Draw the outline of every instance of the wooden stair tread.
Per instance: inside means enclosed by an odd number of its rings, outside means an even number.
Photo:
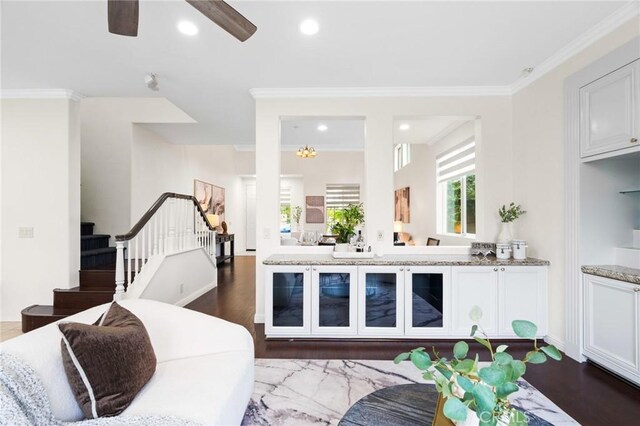
[[[24,309],[20,312],[24,315],[33,316],[59,317],[57,319],[63,318],[70,315],[71,315],[77,312],[72,309],[63,309],[59,308],[54,311],[54,307],[51,305],[32,305]]]
[[[90,235],[83,235],[82,234],[81,239],[89,239],[106,238],[110,238],[111,236],[107,234],[92,234]]]
[[[105,248],[96,249],[90,250],[82,251],[80,256],[87,256],[103,254],[113,253],[117,252],[115,247],[107,247]]]

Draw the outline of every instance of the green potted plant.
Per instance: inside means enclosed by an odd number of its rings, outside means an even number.
[[[498,238],[498,243],[509,243],[512,238],[511,222],[512,223],[521,216],[527,212],[522,209],[520,205],[517,205],[512,201],[509,206],[503,205],[498,211],[502,224],[502,228]]]
[[[298,231],[302,212],[302,207],[298,206],[294,206],[292,209],[292,215],[296,225],[295,230]]]
[[[547,357],[559,361],[563,357],[554,345],[539,346],[536,338],[537,326],[530,321],[522,320],[514,320],[511,325],[516,335],[522,338],[533,340],[533,349],[527,353],[523,360],[517,360],[507,352],[508,345],[501,345],[494,349],[488,337],[479,324],[483,312],[475,305],[470,312],[470,317],[475,323],[472,327],[470,335],[490,352],[492,362],[485,366],[480,364],[478,354],[470,358],[468,344],[461,340],[454,345],[452,359],[442,358],[434,348],[432,357],[422,347],[398,355],[393,362],[397,364],[408,359],[423,372],[424,379],[434,381],[439,395],[438,407],[443,412],[436,412],[433,424],[442,420],[438,416],[444,416],[457,425],[527,425],[526,415],[510,405],[508,396],[518,391],[517,380],[525,374],[527,364],[540,364],[546,362]],[[476,336],[479,329],[482,336]]]
[[[356,227],[364,223],[364,211],[362,202],[357,204],[350,204],[345,208],[336,212],[336,221],[331,228],[331,232],[336,235],[336,251],[346,251],[347,246],[354,235]],[[340,243],[343,246],[339,246]]]

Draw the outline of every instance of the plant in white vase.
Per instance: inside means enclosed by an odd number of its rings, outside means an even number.
[[[442,407],[442,412],[436,412],[436,418],[443,415],[457,425],[524,425],[528,423],[526,415],[511,405],[508,396],[520,390],[516,381],[526,373],[526,364],[542,364],[549,358],[560,361],[562,356],[556,347],[552,345],[539,347],[537,339],[537,326],[530,321],[522,320],[514,320],[511,325],[516,335],[522,338],[533,340],[533,349],[527,353],[523,360],[517,360],[507,352],[508,345],[501,345],[494,349],[488,337],[479,324],[483,312],[475,305],[470,312],[470,317],[475,323],[472,327],[470,336],[477,342],[489,350],[492,362],[485,366],[480,366],[478,354],[473,357],[468,357],[469,345],[462,340],[454,344],[453,357],[450,361],[440,355],[433,347],[433,358],[422,347],[398,355],[394,360],[396,364],[408,359],[423,372],[423,379],[434,381],[440,398],[444,403],[438,402],[438,407]],[[480,329],[481,336],[476,335]]]
[[[522,209],[520,205],[516,205],[515,203],[511,202],[509,206],[503,205],[498,211],[501,219],[502,225],[501,231],[498,237],[498,243],[509,243],[512,239],[512,233],[511,224],[517,219],[521,216],[527,212]]]

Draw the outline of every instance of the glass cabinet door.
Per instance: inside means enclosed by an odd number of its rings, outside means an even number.
[[[425,336],[443,334],[449,331],[450,311],[450,267],[407,267],[405,274],[405,300],[406,318],[405,331],[407,335]]]
[[[309,323],[309,276],[310,278],[309,267],[280,267],[267,269],[266,306],[267,319],[266,330],[266,335],[293,335],[308,334],[310,330]]]
[[[312,271],[312,330],[313,334],[337,335],[356,334],[356,298],[357,266],[313,266]]]
[[[403,289],[403,267],[372,267],[360,267],[359,278],[359,334],[397,335],[403,333],[404,325],[403,314],[404,310]]]

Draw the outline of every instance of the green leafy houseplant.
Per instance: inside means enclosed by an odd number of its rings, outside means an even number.
[[[292,215],[297,225],[298,224],[299,224],[301,217],[302,211],[302,207],[298,206],[296,206],[292,208]]]
[[[339,243],[349,243],[350,239],[355,235],[355,228],[364,223],[364,211],[362,202],[357,204],[350,204],[344,209],[336,211],[335,216],[337,220],[335,224],[331,227],[331,232],[337,235],[336,242]]]
[[[511,325],[515,333],[519,337],[533,340],[533,349],[527,353],[523,360],[518,360],[506,352],[508,345],[501,345],[494,349],[488,337],[479,324],[483,312],[475,305],[470,312],[470,317],[475,323],[472,327],[470,336],[490,351],[492,361],[489,366],[480,367],[478,353],[473,357],[468,357],[469,345],[462,340],[455,344],[453,350],[453,358],[449,360],[439,356],[434,347],[432,357],[422,347],[398,355],[394,360],[396,364],[408,359],[423,372],[423,379],[433,380],[441,398],[445,400],[443,412],[446,417],[455,422],[465,422],[470,410],[475,412],[480,425],[527,425],[526,415],[510,405],[508,396],[519,390],[516,381],[526,373],[526,363],[535,364],[545,363],[548,357],[560,361],[562,356],[557,348],[552,345],[539,347],[536,337],[537,325],[525,320],[514,320]],[[476,336],[479,329],[482,337]]]
[[[522,215],[526,213],[526,211],[522,209],[520,205],[516,205],[512,201],[508,208],[504,205],[499,209],[499,214],[503,223],[509,223],[514,221]]]

